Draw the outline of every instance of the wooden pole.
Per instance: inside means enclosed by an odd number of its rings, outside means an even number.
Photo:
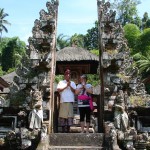
[[[50,64],[51,62],[50,67],[51,65],[50,79],[51,77],[50,82],[50,98],[49,102],[50,106],[49,115],[50,116],[49,123],[49,133],[53,133],[54,131],[54,116],[53,118],[54,114],[54,83],[55,77],[56,61],[56,44],[57,40],[56,42],[57,29],[57,25],[58,11],[59,0],[56,0],[56,4],[55,5],[57,6],[55,12],[56,10],[55,19],[54,17],[55,21],[55,29],[53,33],[52,32],[53,37],[51,38],[53,38],[51,50],[52,53],[51,58],[52,58]]]
[[[102,41],[102,23],[101,21],[103,17],[103,11],[100,9],[99,0],[97,0],[97,4],[98,18],[98,36],[99,52],[99,77],[101,82],[100,91],[101,91],[100,94],[99,98],[98,111],[98,132],[100,133],[104,133],[104,82],[103,71],[102,60],[102,56],[104,49]]]

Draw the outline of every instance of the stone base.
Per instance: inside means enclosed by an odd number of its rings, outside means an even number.
[[[95,134],[91,133],[88,134],[84,133],[54,133],[49,135],[49,142],[50,146],[102,146],[103,140],[103,134],[101,133],[93,133]]]
[[[82,133],[53,133],[49,135],[47,135],[47,137],[45,139],[40,142],[36,150],[100,150],[104,148],[102,148],[103,142],[103,134],[101,133],[93,133],[95,134],[89,133],[90,134]]]
[[[52,146],[47,149],[49,150],[102,150],[103,148],[102,147],[90,146]]]

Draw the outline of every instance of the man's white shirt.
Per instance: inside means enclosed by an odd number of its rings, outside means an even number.
[[[68,85],[68,87],[61,92],[60,91],[60,95],[61,99],[60,97],[60,103],[65,102],[74,102],[75,96],[73,92],[72,92],[70,87]],[[65,80],[61,81],[60,81],[57,86],[57,89],[61,89],[66,87],[67,85],[67,81]],[[69,81],[71,82],[70,85],[74,90],[76,89],[76,85],[73,81]]]

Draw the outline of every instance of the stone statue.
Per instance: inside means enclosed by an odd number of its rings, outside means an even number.
[[[110,145],[112,150],[121,150],[118,145],[117,142],[117,132],[115,128],[116,127],[111,127],[109,134],[110,136]]]
[[[5,99],[1,96],[0,97],[0,107],[4,107],[6,102],[5,103]]]
[[[115,109],[114,120],[114,124],[117,129],[124,132],[125,130],[126,132],[129,124],[129,119],[126,111],[125,111],[124,96],[123,92],[124,91],[120,90],[116,98]]]
[[[34,92],[33,90],[32,97],[32,106],[33,108],[29,115],[28,120],[29,118],[29,128],[32,129],[40,129],[42,127],[43,117],[42,101],[42,95],[41,93],[37,88]]]
[[[30,112],[29,117],[29,128],[32,129],[41,129],[42,128],[43,118],[43,111],[40,104],[38,105],[39,104],[35,105],[35,108]]]

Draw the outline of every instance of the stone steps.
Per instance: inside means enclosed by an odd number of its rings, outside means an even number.
[[[51,148],[50,146],[48,150],[102,150],[102,147],[90,146],[51,146]]]
[[[50,146],[102,146],[103,138],[103,134],[101,133],[92,133],[88,134],[84,133],[54,133],[49,135],[49,142]]]
[[[73,124],[70,129],[70,132],[73,133],[80,133],[81,132],[80,121],[80,115],[78,114],[74,114],[74,119]],[[96,122],[91,121],[93,120],[91,119],[89,131],[91,133],[93,133],[93,129],[94,125],[95,122],[95,129],[98,125],[97,124],[97,119],[96,117]],[[58,125],[58,133],[62,133],[62,129],[59,123]],[[86,128],[86,123],[85,126]],[[97,130],[96,131],[97,133]]]
[[[51,133],[51,134],[46,137],[48,138],[46,138],[40,142],[36,150],[87,150],[98,150],[102,149],[103,141],[103,134],[101,133],[88,133],[90,134],[82,133]]]

